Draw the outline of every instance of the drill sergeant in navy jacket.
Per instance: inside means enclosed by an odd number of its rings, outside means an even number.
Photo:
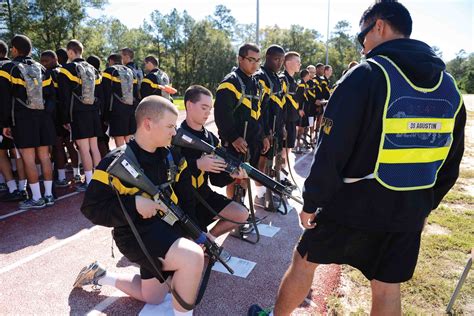
[[[392,1],[380,1],[368,8],[361,17],[359,40],[367,60],[349,71],[335,90],[328,105],[322,129],[322,139],[315,155],[310,174],[304,184],[304,206],[299,218],[306,229],[294,253],[293,260],[281,284],[273,315],[288,315],[303,301],[311,286],[314,271],[318,264],[348,264],[360,270],[371,283],[372,295],[372,315],[401,315],[400,283],[411,279],[417,262],[421,233],[428,215],[435,209],[456,181],[464,148],[464,130],[466,119],[466,111],[455,81],[445,70],[445,64],[426,43],[410,39],[412,24],[410,13],[402,4]]]

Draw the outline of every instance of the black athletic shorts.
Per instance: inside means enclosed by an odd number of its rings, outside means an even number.
[[[136,130],[135,110],[134,106],[125,105],[121,104],[115,104],[112,111],[109,122],[110,129],[109,134],[111,137],[116,136],[126,136],[134,134]]]
[[[71,132],[72,140],[84,139],[87,138],[100,137],[102,134],[102,132],[99,115],[98,111],[77,111],[73,113],[73,120],[70,125],[71,125]]]
[[[285,143],[284,146],[284,147],[289,148],[294,148],[296,139],[296,122],[287,121],[285,125],[287,133],[286,145]]]
[[[297,121],[297,126],[302,127],[308,127],[309,125],[308,117],[305,113],[305,115]]]
[[[317,226],[313,229],[305,230],[296,249],[303,258],[307,254],[308,261],[320,264],[348,264],[361,271],[368,280],[376,280],[388,283],[399,283],[407,281],[412,278],[416,266],[420,245],[421,231],[415,232],[381,232],[361,230],[345,226],[329,221],[317,222]]]
[[[77,111],[72,114],[74,119],[71,123],[71,139],[75,140],[102,136],[102,129],[100,125],[99,111]]]
[[[140,274],[142,279],[148,279],[157,278],[162,284],[169,276],[173,275],[173,271],[161,271],[161,263],[157,258],[164,258],[175,241],[185,236],[178,224],[171,226],[160,219],[152,219],[150,224],[145,226],[137,225],[141,237],[151,257],[155,260],[155,264],[160,270],[165,280],[160,277],[149,261],[141,250],[139,245],[135,237],[129,227],[122,227],[114,229],[113,234],[115,242],[119,250],[126,258],[140,266]],[[146,219],[142,221],[146,224]]]
[[[215,219],[216,215],[210,211],[207,207],[198,201],[195,209],[199,227],[200,227],[202,231],[207,231],[207,226],[211,224]],[[205,200],[214,211],[218,214],[227,206],[233,201],[227,198],[227,197],[213,191],[209,191],[211,192],[205,197]]]
[[[14,143],[17,148],[34,148],[44,146],[51,146],[55,144],[56,138],[55,126],[50,114],[45,112],[43,113],[38,113],[27,117],[15,118],[15,125],[11,129]]]
[[[1,142],[0,143],[0,150],[9,150],[14,148],[14,145],[13,140],[3,135],[3,138]]]
[[[250,165],[258,169],[258,163],[261,151],[263,147],[263,145],[261,141],[260,142],[256,142],[248,143],[248,147],[250,156],[249,161]],[[233,146],[230,142],[227,146],[223,146],[225,147],[227,152],[237,158],[241,158],[241,153],[237,152]]]

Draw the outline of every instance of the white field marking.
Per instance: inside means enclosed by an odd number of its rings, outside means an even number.
[[[40,211],[49,208],[47,207],[46,207],[42,209],[26,209],[24,210],[20,209],[4,215],[0,216],[0,220],[2,220],[15,215],[20,214],[27,211],[35,211],[39,212]],[[56,199],[56,201],[57,201],[76,195],[80,193],[78,192],[73,192],[66,194]]]
[[[86,315],[89,316],[105,315],[103,312],[106,308],[122,297],[129,296],[123,292],[119,290],[118,290],[114,292],[113,292],[111,296],[106,299],[98,304],[89,311]]]
[[[89,229],[82,230],[74,235],[65,239],[64,239],[57,243],[53,245],[43,249],[35,253],[25,257],[11,264],[4,267],[0,268],[0,275],[4,273],[8,272],[18,267],[31,261],[55,250],[92,232],[99,228],[99,226],[95,226]]]
[[[294,164],[293,167],[293,168],[296,167],[297,164],[301,161],[307,156],[315,153],[312,151],[309,152],[303,155],[296,159]]]

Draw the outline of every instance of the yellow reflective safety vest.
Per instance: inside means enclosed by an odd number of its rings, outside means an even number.
[[[439,82],[432,88],[422,88],[414,85],[394,62],[384,56],[375,56],[367,61],[381,68],[387,83],[387,95],[384,107],[381,138],[378,155],[374,172],[363,178],[345,178],[344,183],[351,183],[366,179],[375,179],[386,188],[397,191],[406,191],[430,188],[436,183],[437,174],[446,159],[452,144],[455,120],[462,104],[462,98],[454,80],[447,72],[441,72]]]

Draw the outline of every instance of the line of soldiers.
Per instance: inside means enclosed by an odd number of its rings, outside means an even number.
[[[296,82],[295,75],[300,71],[301,61],[299,53],[291,51],[285,53],[284,49],[277,45],[272,45],[265,51],[265,63],[260,67],[261,57],[259,48],[253,44],[246,44],[240,47],[238,55],[238,67],[225,77],[217,89],[215,104],[215,120],[223,145],[228,151],[237,156],[247,156],[248,161],[255,167],[265,172],[265,162],[279,153],[282,157],[281,171],[277,175],[282,183],[288,186],[294,186],[288,178],[288,172],[284,172],[288,165],[287,152],[296,146],[295,153],[302,153],[302,142],[305,131],[309,126],[310,132],[310,140],[308,144],[312,146],[316,142],[326,104],[331,92],[331,86],[328,79],[332,74],[332,68],[319,63],[315,66],[311,65],[300,73],[300,81]],[[256,182],[256,196],[254,202],[256,206],[266,207],[265,196],[266,188]],[[227,194],[230,198],[234,191],[233,186],[228,186]]]
[[[158,67],[158,60],[153,56],[146,57],[144,61],[146,76],[134,62],[134,52],[129,48],[124,48],[118,53],[111,54],[107,60],[107,66],[104,72],[100,72],[101,60],[96,55],[83,59],[83,45],[77,40],[70,40],[65,48],[56,51],[48,50],[41,53],[40,64],[31,58],[32,44],[29,38],[23,35],[16,35],[11,39],[10,56],[12,60],[8,59],[8,45],[0,40],[0,127],[3,133],[0,140],[0,191],[4,193],[0,200],[5,201],[20,201],[20,209],[40,208],[53,205],[55,200],[53,193],[53,171],[57,174],[56,187],[65,187],[69,185],[66,175],[66,162],[69,155],[73,169],[73,179],[77,186],[77,191],[85,191],[92,178],[93,169],[109,150],[109,136],[114,138],[116,146],[124,145],[135,132],[136,126],[134,114],[135,109],[141,98],[151,95],[158,95],[170,99],[170,93],[175,93],[167,74]],[[80,172],[80,162],[84,172],[84,182]],[[44,193],[41,192],[40,179],[43,180]],[[31,192],[31,197],[26,191],[27,182]],[[13,175],[16,170],[18,183]]]

